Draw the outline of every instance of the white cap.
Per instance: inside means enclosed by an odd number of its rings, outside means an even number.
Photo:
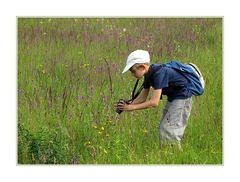
[[[150,56],[148,52],[149,51],[141,50],[137,50],[133,52],[129,54],[129,55],[127,59],[126,66],[123,71],[122,74],[128,71],[134,64],[138,63],[142,64],[140,63],[150,63]]]

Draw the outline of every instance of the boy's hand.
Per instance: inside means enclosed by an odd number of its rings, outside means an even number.
[[[123,111],[130,111],[134,110],[134,109],[133,105],[125,103],[126,102],[120,102],[114,106],[117,108],[118,108]]]

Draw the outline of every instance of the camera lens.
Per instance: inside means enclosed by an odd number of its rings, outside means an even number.
[[[122,104],[125,103],[125,100],[121,99],[120,98],[117,104],[121,104],[120,103]],[[115,111],[119,114],[121,114],[123,111],[121,109],[117,108],[116,109]]]
[[[123,111],[118,108],[117,107],[115,111],[119,114],[123,113],[121,112]]]

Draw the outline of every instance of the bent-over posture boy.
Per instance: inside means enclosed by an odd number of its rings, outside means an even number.
[[[131,103],[120,102],[114,105],[116,108],[125,111],[131,111],[150,108],[157,107],[160,100],[161,95],[167,95],[167,101],[165,106],[163,110],[163,114],[160,123],[159,132],[160,144],[173,143],[177,143],[180,150],[182,150],[180,143],[184,133],[191,110],[192,106],[192,95],[191,91],[187,88],[188,80],[183,75],[174,69],[168,67],[163,64],[150,64],[150,57],[148,52],[143,50],[136,50],[129,55],[127,59],[127,63],[122,73],[126,73],[129,69],[133,77],[140,79],[144,76],[143,89],[139,96]],[[148,101],[147,99],[149,92],[151,86],[153,89],[152,96]]]

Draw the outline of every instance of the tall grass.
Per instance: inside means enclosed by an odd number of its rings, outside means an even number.
[[[70,18],[18,18],[18,134],[18,164],[25,164],[222,164],[222,24],[222,19],[218,18]],[[129,98],[135,80],[128,74],[121,76],[121,72],[125,65],[126,58],[129,53],[137,49],[144,49],[150,51],[152,63],[163,63],[173,59],[177,59],[183,62],[192,62],[198,65],[202,71],[206,81],[206,89],[204,95],[193,98],[193,107],[183,141],[183,153],[179,152],[176,147],[168,146],[160,148],[158,137],[158,127],[166,97],[164,97],[158,108],[124,113],[119,115],[114,112],[113,103],[120,98]]]

